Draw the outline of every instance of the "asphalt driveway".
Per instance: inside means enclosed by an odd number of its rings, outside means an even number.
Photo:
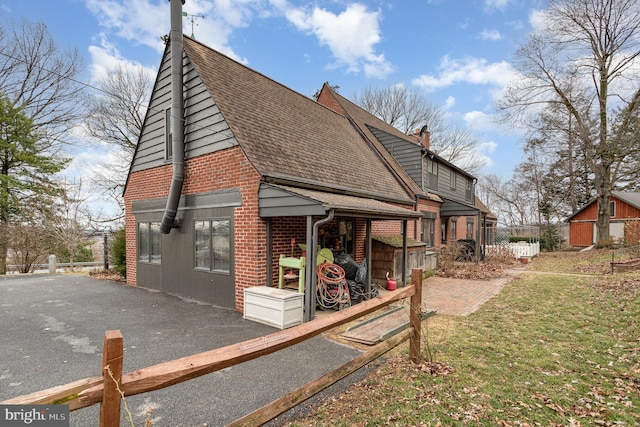
[[[129,372],[144,367],[273,333],[278,329],[243,319],[241,313],[138,288],[97,280],[84,276],[54,274],[0,278],[0,401],[87,377],[100,375],[103,339],[105,330],[119,329],[123,334],[125,352],[123,372]],[[136,426],[142,426],[151,408],[153,426],[222,426],[270,402],[352,359],[359,354],[358,350],[319,336],[276,353],[165,389],[126,398]],[[71,413],[71,426],[83,427],[97,425],[99,409],[96,405]],[[365,373],[357,372],[334,387],[334,391],[341,390]],[[288,418],[289,414],[270,424],[278,425]]]

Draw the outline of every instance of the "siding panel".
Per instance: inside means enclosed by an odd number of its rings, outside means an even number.
[[[423,172],[422,159],[422,147],[418,144],[414,144],[396,137],[372,127],[369,127],[370,130],[383,145],[394,157],[416,184],[422,187]]]
[[[593,222],[572,222],[570,229],[569,244],[572,246],[590,246],[593,242]]]
[[[201,79],[195,71],[189,59],[185,55],[183,61],[185,96],[185,159],[195,157],[231,147],[236,146],[237,142],[232,132]],[[171,87],[170,46],[162,62],[147,114],[136,154],[132,165],[131,172],[135,172],[163,165],[171,161],[165,160],[164,146],[165,136],[165,110],[171,106]]]

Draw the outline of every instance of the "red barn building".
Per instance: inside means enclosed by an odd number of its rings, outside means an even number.
[[[613,191],[610,204],[610,237],[618,241],[624,241],[629,238],[626,224],[630,221],[640,221],[640,192],[631,192]],[[595,199],[588,203],[581,209],[567,219],[569,223],[569,245],[586,247],[596,243],[597,235],[596,231],[597,209],[597,203]]]

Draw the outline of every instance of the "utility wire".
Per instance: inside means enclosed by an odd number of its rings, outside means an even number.
[[[92,89],[96,91],[101,92],[109,96],[125,101],[130,101],[129,99],[107,91],[101,88],[71,77],[65,76],[57,72],[36,64],[30,64],[24,60],[13,56],[4,52],[0,51],[0,55],[7,57],[15,61],[21,62],[26,65],[30,65],[48,73],[54,74],[60,78],[69,80],[81,86]],[[150,104],[142,103],[140,105],[144,107],[149,111],[162,114],[165,109],[151,108]],[[212,125],[202,125],[195,123],[190,125],[202,130],[210,130],[215,132]],[[180,119],[186,126],[186,119],[182,117]],[[222,134],[227,137],[233,136],[232,134]],[[173,111],[171,117],[174,118]]]

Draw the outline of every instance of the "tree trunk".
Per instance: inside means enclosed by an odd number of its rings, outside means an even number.
[[[0,275],[6,275],[7,271],[7,265],[8,243],[8,225],[5,220],[0,220]]]
[[[610,166],[604,165],[598,167],[595,179],[597,194],[597,209],[596,232],[596,246],[608,246],[610,243],[609,227],[610,221],[611,179]]]

